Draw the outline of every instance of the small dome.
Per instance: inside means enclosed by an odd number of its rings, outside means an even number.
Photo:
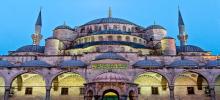
[[[31,52],[44,53],[44,46],[34,45],[28,45],[21,47],[14,52]]]
[[[120,30],[108,29],[110,30],[104,30],[92,33],[95,34],[131,34],[129,32],[125,32]]]
[[[147,27],[146,30],[157,29],[162,29],[167,30],[165,28],[159,25],[151,25]]]
[[[117,18],[107,17],[109,18],[102,18],[93,20],[83,25],[83,26],[87,25],[98,24],[109,23],[113,23],[124,24],[137,25],[129,21],[123,19]]]
[[[57,26],[54,30],[63,29],[73,30],[71,27],[64,24],[64,25]]]
[[[175,61],[168,66],[172,67],[197,67],[199,64],[191,60],[187,60],[183,59],[185,60],[179,60]]]
[[[216,59],[218,60],[212,60],[207,62],[206,66],[209,67],[219,67],[220,65],[220,59]]]
[[[43,61],[39,60],[33,60],[25,62],[20,65],[22,67],[51,67],[51,65]]]
[[[118,53],[110,52],[106,52],[108,53],[104,53],[96,57],[95,60],[99,60],[108,59],[118,60],[122,60],[127,61],[123,56],[116,54]]]
[[[185,45],[183,46],[177,46],[177,52],[203,52],[205,51],[201,48],[193,45]]]
[[[133,65],[135,69],[136,68],[160,68],[161,67],[161,63],[158,62],[154,60],[148,60],[144,59],[146,60],[141,60],[137,62]]]
[[[64,61],[60,63],[60,67],[62,68],[71,67],[76,67],[85,68],[87,65],[83,62],[80,60],[66,60],[68,61]]]
[[[0,67],[13,67],[13,63],[12,65],[9,61],[5,60],[0,60]]]
[[[104,73],[100,75],[99,75],[93,79],[93,82],[128,82],[129,80],[127,77],[121,74],[116,73],[112,72],[106,72],[108,73]]]

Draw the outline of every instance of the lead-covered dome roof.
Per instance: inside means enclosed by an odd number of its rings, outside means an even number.
[[[183,46],[177,46],[177,52],[205,52],[203,49],[197,46],[191,45],[185,45]]]
[[[27,45],[19,48],[14,52],[31,52],[44,53],[44,46],[34,45]]]
[[[84,68],[88,65],[87,64],[80,60],[65,60],[67,61],[63,61],[58,65],[62,68],[66,68],[66,67],[70,68],[71,66],[71,68],[75,67],[79,68],[77,67],[82,68]]]
[[[25,62],[20,65],[22,67],[51,67],[51,65],[43,61],[39,60],[33,60]]]
[[[93,82],[127,82],[130,80],[124,75],[112,72],[107,72],[105,73],[104,73],[100,75],[99,75],[93,79]]]
[[[133,63],[134,68],[158,68],[162,66],[161,63],[154,60],[144,59],[146,60],[141,60],[137,62],[134,64]]]
[[[88,25],[97,24],[110,23],[115,23],[124,24],[137,25],[127,20],[126,20],[119,18],[115,18],[109,17],[107,18],[101,18],[93,20],[83,25],[83,26]]]
[[[159,25],[151,25],[147,27],[146,30],[155,29],[162,29],[166,30],[163,26]]]
[[[100,55],[99,55],[94,59],[97,60],[102,60],[107,59],[120,60],[127,61],[123,56],[116,54],[118,53],[111,52],[108,52],[104,53]]]
[[[198,67],[199,64],[197,62],[190,60],[183,59],[181,60],[177,60],[173,62],[168,66],[173,67],[190,67],[188,68]]]
[[[216,59],[218,60],[211,60],[207,62],[206,66],[209,67],[219,67],[220,65],[220,59]]]
[[[74,30],[69,26],[64,24],[64,25],[57,26],[54,30],[63,29]]]
[[[0,67],[13,67],[13,63],[12,65],[8,60],[0,60]]]

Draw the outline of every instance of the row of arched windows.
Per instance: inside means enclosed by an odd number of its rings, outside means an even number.
[[[80,39],[76,40],[77,42],[77,44],[88,43],[86,42],[100,41],[120,41],[133,42],[143,44],[143,45],[146,44],[146,41],[140,38],[127,36],[126,35],[125,40],[123,40],[123,36],[119,36],[121,35],[115,37],[111,35],[112,36],[106,36],[108,37],[102,36],[98,36],[98,38],[96,41],[94,36],[88,37],[87,37]]]
[[[86,29],[85,27],[81,28],[81,31],[80,29],[81,33],[88,32],[97,32],[98,31],[111,29],[124,31],[129,32],[135,32],[135,27],[130,27],[123,25],[125,26],[117,25],[113,25],[112,27],[108,25],[95,25],[91,26],[86,26]]]

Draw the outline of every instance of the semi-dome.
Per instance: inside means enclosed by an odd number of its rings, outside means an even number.
[[[8,60],[0,60],[0,67],[13,67],[13,63],[12,65]]]
[[[146,30],[157,29],[162,29],[166,30],[163,26],[157,25],[151,25],[147,27]]]
[[[129,80],[127,77],[121,74],[116,73],[112,72],[106,72],[108,73],[104,73],[100,75],[99,75],[93,79],[93,82],[128,82]]]
[[[39,60],[33,60],[25,62],[20,65],[22,67],[51,67],[51,65],[43,61]]]
[[[191,45],[186,45],[182,46],[177,46],[177,52],[203,52],[205,51],[201,48],[197,46]]]
[[[219,67],[220,65],[220,59],[216,59],[218,60],[211,60],[207,62],[206,67]]]
[[[137,25],[131,22],[120,18],[115,18],[109,17],[107,18],[102,18],[93,20],[83,25],[83,26],[87,25],[98,24],[109,23],[113,23],[124,24]]]
[[[116,54],[118,53],[110,52],[106,52],[108,53],[104,53],[100,55],[99,55],[94,59],[97,60],[102,60],[107,59],[120,60],[127,61],[123,56]]]
[[[92,33],[95,34],[130,34],[130,32],[120,31],[122,30],[107,29],[109,30],[103,30],[96,32]]]
[[[184,59],[182,60],[178,60],[173,62],[168,66],[173,67],[189,67],[190,68],[197,67],[199,64],[191,60],[188,60]]]
[[[87,64],[80,60],[67,60],[62,62],[58,65],[62,68],[66,68],[66,67],[70,68],[71,67],[72,68],[74,67],[79,68],[77,67],[81,68],[84,68],[88,65]]]
[[[145,60],[141,60],[137,62],[133,65],[135,69],[136,68],[160,68],[161,67],[161,63],[154,60],[150,60],[146,59]]]
[[[54,30],[63,29],[74,30],[69,26],[64,24],[64,25],[57,26]]]
[[[19,48],[14,52],[31,52],[44,53],[44,46],[34,45],[27,45]]]

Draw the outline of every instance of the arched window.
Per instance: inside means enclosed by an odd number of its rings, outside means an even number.
[[[86,37],[84,40],[85,43],[89,41],[88,40]]]
[[[108,36],[108,41],[113,41],[113,36]]]
[[[103,30],[102,29],[100,25],[99,27],[99,31]]]
[[[126,31],[126,26],[123,26],[123,31]]]
[[[133,38],[133,42],[137,42],[137,38]]]
[[[117,25],[113,25],[113,29],[116,30],[117,30]]]
[[[104,30],[107,30],[108,26],[106,25],[104,25]]]
[[[135,31],[135,27],[132,27],[131,31],[134,32]]]
[[[111,51],[109,52],[113,51],[113,47],[112,46],[108,46],[108,51]]]
[[[130,42],[130,37],[128,36],[126,36],[126,41]]]
[[[143,42],[141,41],[143,40],[139,39],[139,43]]]
[[[103,41],[104,40],[103,36],[99,36],[98,39],[99,41]]]
[[[97,31],[98,31],[98,26],[94,26],[94,30]]]
[[[122,37],[121,36],[117,36],[117,40],[120,41],[122,41]]]
[[[95,39],[93,35],[91,38],[91,42],[95,41]]]
[[[125,52],[125,47],[121,47],[121,52]]]

